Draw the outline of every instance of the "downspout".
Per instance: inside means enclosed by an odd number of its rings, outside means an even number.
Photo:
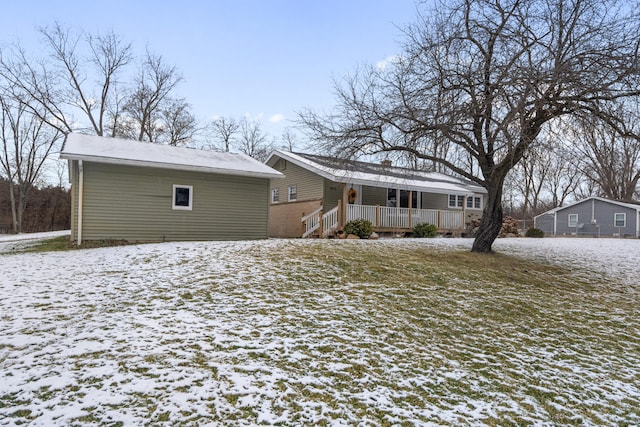
[[[554,214],[553,231],[553,236],[555,237],[557,234],[557,211],[555,211]]]
[[[82,236],[83,214],[83,184],[84,178],[83,165],[83,161],[79,159],[78,163],[79,171],[78,194],[78,214],[77,246],[81,246],[82,242]]]

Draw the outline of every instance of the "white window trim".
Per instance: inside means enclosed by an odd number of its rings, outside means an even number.
[[[567,221],[568,219],[568,227],[571,228],[577,228],[579,219],[578,214],[568,214]],[[572,226],[572,218],[575,217],[575,220]]]
[[[448,194],[447,197],[448,208],[451,209],[462,209],[466,206],[465,205],[464,195],[452,194]],[[451,196],[455,196],[455,206],[451,206]],[[462,204],[458,205],[458,200],[462,200]]]
[[[191,211],[193,206],[193,186],[189,185],[178,185],[174,184],[172,190],[172,210],[186,210]],[[189,202],[188,206],[178,206],[175,204],[176,196],[176,190],[179,188],[185,188],[189,190]]]
[[[297,199],[297,185],[292,185],[288,187],[288,201],[296,201]],[[292,198],[292,189],[295,189],[295,198]]]
[[[466,200],[467,205],[465,209],[477,210],[481,210],[482,208],[482,196],[480,195],[475,195],[471,196],[468,196]],[[480,207],[475,207],[475,201],[479,199],[479,203]],[[469,202],[471,202],[471,207],[469,206]]]
[[[626,213],[614,213],[614,227],[625,228],[626,226]],[[619,226],[618,224],[617,226],[617,217],[618,215],[622,215],[623,217],[623,225]]]
[[[273,188],[271,191],[271,202],[274,203],[278,203],[280,202],[279,197],[279,188]],[[277,195],[277,201],[275,195]]]

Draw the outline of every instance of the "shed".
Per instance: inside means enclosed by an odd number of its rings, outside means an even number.
[[[565,206],[552,209],[539,215],[534,218],[534,226],[549,235],[558,236],[609,237],[640,237],[640,205],[593,196]]]
[[[71,133],[66,138],[59,157],[68,160],[72,195],[71,239],[79,244],[86,240],[168,241],[189,240],[230,240],[267,238],[270,180],[284,175],[244,154],[208,151],[128,140]]]

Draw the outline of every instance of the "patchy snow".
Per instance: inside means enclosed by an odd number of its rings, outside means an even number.
[[[3,253],[21,250],[38,242],[44,239],[49,239],[64,236],[70,236],[70,230],[62,230],[60,231],[32,233],[8,234],[0,235],[0,254]]]
[[[364,248],[386,252],[411,249],[445,250],[468,249],[472,241],[463,239],[352,241],[275,240],[240,242],[165,243],[51,253],[0,254],[0,426],[27,423],[32,426],[77,425],[315,425],[472,425],[495,424],[564,425],[640,424],[640,321],[638,317],[640,240],[586,239],[506,239],[495,242],[496,251],[563,265],[581,282],[573,289],[553,285],[532,287],[529,293],[508,286],[457,282],[411,285],[390,276],[387,284],[352,283],[339,266],[322,263],[322,252],[343,248]],[[504,311],[516,313],[505,319],[499,316]]]

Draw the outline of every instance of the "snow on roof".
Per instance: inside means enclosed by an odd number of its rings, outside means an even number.
[[[396,167],[384,167],[377,164],[336,159],[322,156],[289,152],[277,150],[272,153],[266,163],[271,166],[275,165],[276,157],[282,158],[332,181],[337,182],[359,184],[377,187],[395,186],[402,189],[438,193],[455,194],[459,193],[466,194],[471,192],[476,193],[487,193],[484,188],[467,181],[440,173],[419,171]]]
[[[71,133],[65,139],[60,155],[62,159],[91,161],[101,163],[128,165],[204,172],[267,178],[279,178],[283,175],[264,164],[244,154],[200,150],[196,149],[129,140]]]

